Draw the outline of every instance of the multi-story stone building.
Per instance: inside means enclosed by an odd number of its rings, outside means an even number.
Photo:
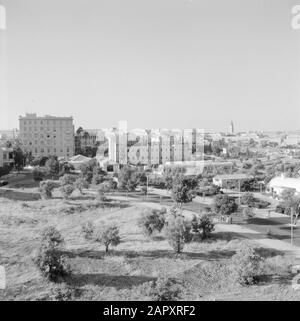
[[[59,117],[47,115],[41,117],[36,114],[27,114],[24,116],[20,116],[19,121],[19,130],[20,128],[19,138],[23,144],[26,150],[31,152],[34,157],[41,156],[54,155],[60,157],[68,158],[74,155],[74,132],[73,117]]]

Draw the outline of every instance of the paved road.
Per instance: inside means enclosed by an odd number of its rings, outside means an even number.
[[[260,217],[253,220],[251,224],[246,224],[236,217],[235,218],[236,224],[230,224],[218,223],[216,226],[216,231],[224,232],[235,233],[247,238],[251,239],[263,247],[274,249],[291,257],[300,263],[299,231],[297,227],[296,234],[296,238],[292,247],[290,243],[289,234],[287,229],[281,229],[281,227],[285,227],[286,222],[288,218],[282,215],[279,217],[273,216],[276,214],[272,213],[271,218]],[[153,208],[160,208],[164,206],[168,207],[174,204],[169,198],[164,198],[160,199],[159,195],[150,195],[147,197],[141,198],[140,194],[135,196],[131,194],[132,198],[131,197],[132,204],[141,205]],[[183,214],[191,219],[195,211],[187,210],[185,205]],[[274,238],[270,238],[267,232],[271,226],[275,228],[272,231]],[[128,200],[130,199],[119,193],[113,197]],[[281,232],[276,232],[278,228]],[[187,204],[191,206],[193,204]]]
[[[275,240],[280,240],[290,245],[291,234],[290,233],[290,217],[272,212],[269,219],[268,216],[268,208],[263,210],[256,210],[257,216],[248,223],[244,222],[240,215],[233,215],[233,224],[237,224],[244,228],[255,231],[255,239],[262,239],[271,238]],[[170,196],[151,193],[142,197],[140,192],[128,194],[128,199],[134,198],[135,202],[144,203],[144,202],[155,203],[162,206],[173,206],[174,203]],[[210,203],[208,200],[204,205],[197,202],[193,202],[186,204],[184,204],[183,209],[189,211],[200,214],[204,207]],[[300,221],[299,219],[297,227],[294,227],[293,245],[300,247]],[[125,195],[127,193],[114,193],[114,195]],[[274,209],[274,204],[270,207]],[[252,234],[251,238],[253,238]]]
[[[258,214],[257,217],[253,218],[250,222],[246,224],[243,220],[240,215],[233,216],[233,223],[238,224],[255,231],[259,233],[255,236],[258,238],[270,238],[271,233],[271,238],[279,240],[286,242],[290,244],[291,242],[291,238],[290,217],[285,215],[281,215],[274,212],[275,211],[271,212],[270,218],[267,218],[268,209],[263,210],[257,210]],[[162,205],[171,206],[174,204],[172,199],[168,196],[160,196],[156,194],[151,194],[145,197],[145,201],[159,203]],[[196,202],[191,202],[183,206],[184,209],[190,211],[197,213],[200,213],[203,208],[203,204]],[[300,222],[299,220],[297,226],[293,228],[293,244],[300,247]],[[208,204],[212,202],[207,201],[205,205],[210,205]],[[277,204],[272,204],[271,209]],[[210,198],[205,198],[208,200]]]

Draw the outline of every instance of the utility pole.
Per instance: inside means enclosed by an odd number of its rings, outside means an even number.
[[[290,210],[291,214],[291,245],[293,245],[293,218],[294,210],[291,206]]]
[[[239,205],[241,205],[241,185],[240,180],[238,180],[239,192]]]
[[[148,187],[149,175],[146,175],[147,181],[147,185],[146,194],[148,197]]]

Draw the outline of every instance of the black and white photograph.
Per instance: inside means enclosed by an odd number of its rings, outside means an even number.
[[[199,316],[198,302],[217,301],[300,301],[300,0],[0,0],[0,301],[94,301],[100,303],[98,317],[136,318],[146,316]]]

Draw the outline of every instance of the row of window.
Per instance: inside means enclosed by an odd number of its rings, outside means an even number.
[[[65,134],[67,135],[62,135],[62,133],[60,133],[59,137],[55,135],[51,136],[50,134],[43,135],[45,134],[39,134],[35,133],[34,135],[30,133],[24,133],[22,136],[25,138],[32,138],[30,137],[38,138],[38,137],[42,139],[45,138],[52,138],[52,136],[55,140],[57,138],[62,139],[62,137],[67,137],[68,141],[69,140],[71,139],[71,135]]]
[[[40,126],[39,131],[37,127],[24,127],[20,129],[23,130],[25,132],[32,132],[32,131],[36,132],[40,131],[41,132],[48,131],[46,132],[51,132],[51,131],[55,132],[59,131],[60,132],[64,132],[64,134],[69,135],[73,135],[72,129],[68,128],[61,128],[63,127],[57,128],[53,128],[52,130],[49,128],[45,128],[41,127]]]
[[[31,152],[36,154],[40,153],[53,154],[59,153],[62,154],[66,153],[68,157],[69,155],[70,157],[70,151],[69,149],[65,150],[64,149],[60,149],[52,148],[54,149],[48,148],[34,148],[30,150],[32,151]]]
[[[28,145],[58,145],[63,145],[67,144],[68,145],[72,145],[71,141],[67,140],[63,141],[65,142],[60,142],[60,144],[55,141],[52,142],[51,140],[43,141],[44,140],[40,141],[35,140],[34,142],[30,141],[25,141],[23,142],[25,146]]]
[[[63,124],[72,126],[72,120],[21,120],[21,124],[45,124],[49,125],[54,124],[52,125],[59,124]]]

